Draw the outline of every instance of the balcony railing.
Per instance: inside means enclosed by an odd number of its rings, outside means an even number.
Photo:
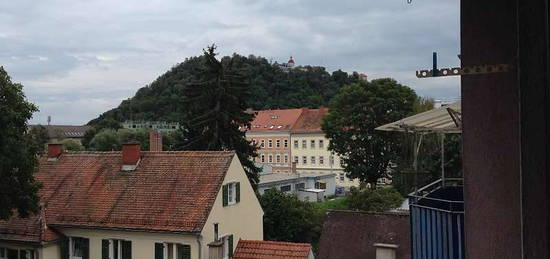
[[[412,254],[413,259],[464,259],[464,208],[462,179],[455,178],[436,181],[424,187],[409,195],[410,203],[411,227]]]

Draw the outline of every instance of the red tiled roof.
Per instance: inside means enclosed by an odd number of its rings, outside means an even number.
[[[300,116],[303,109],[286,109],[282,110],[268,110],[258,111],[256,117],[251,123],[251,128],[247,130],[250,132],[270,132],[285,131],[289,131],[296,122]]]
[[[234,259],[281,259],[285,258],[294,259],[307,259],[309,254],[311,251],[311,245],[304,243],[279,242],[273,241],[240,240],[239,240],[234,255]]]
[[[328,108],[320,108],[318,109],[304,109],[301,115],[292,128],[291,132],[296,133],[317,133],[322,132],[321,126],[323,118],[325,117],[328,112]]]
[[[192,151],[182,152],[141,152],[141,159],[135,171],[121,171],[122,161],[122,152],[84,152],[64,153],[55,161],[48,161],[45,157],[41,157],[39,171],[34,177],[44,185],[40,191],[41,202],[45,205],[45,218],[49,226],[70,226],[181,232],[201,232],[235,152],[215,151],[196,152]],[[0,233],[15,232],[23,235],[28,232],[34,232],[38,216],[27,219],[13,219],[9,221],[0,221]],[[17,225],[11,224],[18,221]]]

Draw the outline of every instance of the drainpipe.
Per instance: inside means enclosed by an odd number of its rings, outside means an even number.
[[[200,234],[198,235],[197,235],[198,251],[199,249],[198,255],[198,259],[201,259],[202,257],[202,242],[201,244],[202,235]]]

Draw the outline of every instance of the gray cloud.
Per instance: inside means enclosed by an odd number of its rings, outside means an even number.
[[[0,1],[0,64],[6,68],[14,80],[23,83],[29,99],[40,106],[41,112],[35,115],[33,122],[45,122],[46,115],[52,115],[57,123],[84,123],[106,110],[117,106],[121,101],[133,95],[137,89],[149,83],[185,57],[198,55],[204,46],[216,42],[223,54],[235,53],[260,55],[276,61],[286,61],[292,54],[299,64],[323,65],[330,71],[340,69],[367,73],[370,78],[391,77],[416,89],[419,94],[442,98],[452,98],[459,94],[459,78],[416,79],[414,70],[431,67],[431,51],[440,52],[440,66],[454,66],[460,63],[456,56],[459,51],[459,1],[435,0],[413,1],[412,5],[406,4],[406,0],[379,1],[373,0],[216,0],[200,1],[136,0],[132,1],[110,0],[77,1],[71,0],[42,0]]]

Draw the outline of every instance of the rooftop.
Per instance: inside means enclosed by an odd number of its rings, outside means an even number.
[[[273,241],[267,241],[245,240],[240,239],[238,243],[234,255],[234,259],[307,259],[311,251],[311,245],[304,243],[279,242]]]
[[[201,232],[230,164],[234,156],[234,152],[199,151],[179,151],[177,152],[141,152],[141,159],[134,171],[121,171],[122,163],[122,152],[66,152],[61,154],[56,161],[50,161],[45,157],[40,158],[40,166],[35,178],[44,185],[39,193],[43,207],[43,215],[34,215],[27,219],[21,219],[14,217],[8,221],[0,221],[0,237],[17,234],[22,238],[36,241],[37,237],[33,228],[45,223],[49,226],[67,226],[93,228],[180,232]]]
[[[258,111],[254,119],[251,123],[251,128],[247,131],[252,132],[264,132],[285,131],[289,131],[296,122],[302,113],[302,109],[286,109],[282,110],[268,110]]]

